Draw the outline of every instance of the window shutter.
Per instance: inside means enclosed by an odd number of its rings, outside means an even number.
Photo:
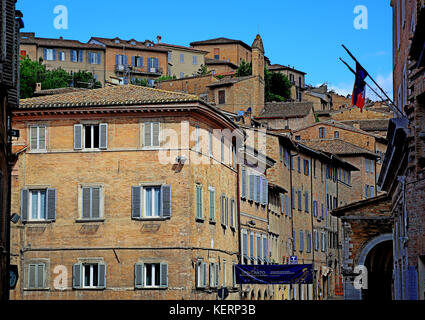
[[[106,123],[103,123],[99,124],[99,132],[100,130],[99,139],[99,148],[102,149],[107,149],[107,144],[108,128],[108,124]]]
[[[166,263],[161,263],[160,266],[160,286],[163,287],[168,287],[168,264]]]
[[[280,193],[280,199],[281,213],[284,214],[285,212],[285,197],[283,193]]]
[[[82,264],[74,264],[73,267],[73,288],[81,288],[82,286]]]
[[[210,190],[209,193],[209,203],[210,217],[210,221],[214,221],[215,219],[215,192],[214,190]]]
[[[101,213],[100,212],[100,193],[101,191],[99,187],[95,187],[97,188],[92,188],[92,195],[91,199],[92,203],[92,213],[91,218],[99,218]]]
[[[305,212],[307,212],[308,214],[309,210],[309,195],[307,190],[305,193]]]
[[[118,65],[120,64],[119,61],[120,63],[119,59],[120,61],[120,56],[118,55],[116,55],[116,65]]]
[[[255,196],[255,176],[253,175],[249,175],[249,200],[254,200]]]
[[[44,150],[46,147],[46,128],[45,126],[41,126],[39,127],[38,128],[38,149]]]
[[[262,195],[263,200],[262,202],[265,206],[268,202],[268,180],[266,178],[262,178],[262,182],[263,186],[262,190],[263,196]]]
[[[152,146],[160,146],[160,123],[158,122],[154,122],[152,125]]]
[[[21,220],[24,222],[28,220],[28,201],[29,193],[28,189],[22,189],[21,192]]]
[[[288,216],[288,214],[290,218],[291,216],[291,212],[289,199],[289,195],[286,195],[285,193],[285,199],[286,199],[285,203],[286,205],[286,209],[285,216]]]
[[[246,169],[243,165],[241,171],[241,196],[242,198],[246,198],[246,194],[247,180]]]
[[[91,216],[91,188],[85,187],[83,187],[82,190],[82,218],[90,218]]]
[[[162,186],[161,187],[161,216],[166,217],[170,217],[172,212],[171,199],[171,186],[169,185],[164,185]]]
[[[31,150],[35,150],[38,149],[38,127],[30,127],[30,146]]]
[[[101,288],[105,288],[106,286],[106,264],[99,264],[98,281],[98,287]]]
[[[145,147],[149,147],[152,146],[152,126],[150,122],[145,122],[143,128],[144,126],[144,145]]]
[[[141,67],[143,67],[143,57],[139,57],[140,68]]]
[[[259,203],[261,200],[261,177],[257,175],[256,178],[256,197],[255,201]]]
[[[202,287],[205,287],[206,286],[207,278],[207,264],[208,263],[204,262],[202,264]]]
[[[225,225],[228,226],[229,218],[229,202],[228,204],[229,200],[228,197],[225,197]]]
[[[214,286],[217,287],[218,287],[219,283],[219,263],[214,263]]]
[[[132,204],[131,215],[133,219],[141,218],[142,216],[141,207],[142,187],[138,186],[132,186],[131,191],[131,198]]]
[[[291,188],[291,195],[292,209],[295,209],[295,189],[293,188]]]
[[[132,56],[132,66],[136,66],[136,57],[134,56]]]
[[[75,124],[77,125],[74,125],[74,149],[79,150],[83,149],[82,148],[82,135],[83,125],[79,124]]]
[[[47,60],[47,50],[45,47],[44,50],[42,51],[44,51],[43,55],[43,59],[46,60]]]
[[[92,57],[93,57],[91,52],[88,52],[88,62],[89,64],[93,64],[93,60]]]
[[[135,284],[135,288],[143,288],[143,279],[144,281],[143,272],[144,267],[143,263],[136,263],[134,267]]]
[[[47,189],[47,219],[53,221],[57,220],[56,219],[56,189]]]
[[[79,57],[79,62],[83,62],[83,51],[81,50],[79,50],[79,55],[78,59]]]
[[[101,53],[97,53],[97,64],[101,64]]]

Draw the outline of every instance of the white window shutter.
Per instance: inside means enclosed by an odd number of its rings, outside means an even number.
[[[99,126],[99,148],[102,149],[107,149],[108,133],[108,124],[106,123],[101,123]]]
[[[82,145],[83,137],[82,138],[83,132],[83,125],[79,124],[75,124],[77,125],[74,125],[74,149],[76,150],[80,150],[82,149]]]
[[[99,270],[98,275],[98,287],[101,288],[106,288],[106,268],[107,270],[106,264],[102,263],[98,265]]]
[[[163,287],[168,287],[168,264],[166,263],[161,263],[160,266],[160,286]]]

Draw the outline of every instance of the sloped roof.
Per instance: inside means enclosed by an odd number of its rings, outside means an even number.
[[[207,85],[207,87],[212,87],[221,86],[232,85],[234,84],[248,79],[255,78],[255,76],[245,76],[243,77],[233,77],[225,78],[217,82]]]
[[[357,146],[353,144],[343,140],[339,139],[317,139],[315,140],[302,140],[301,143],[305,145],[314,149],[320,150],[324,152],[331,153],[342,156],[357,155],[364,155],[370,157],[377,158],[378,156],[366,149]]]
[[[197,49],[180,45],[170,44],[161,42],[161,43],[155,45],[155,47],[159,48],[164,47],[164,48],[168,48],[187,51],[199,53],[203,54],[207,54],[208,52],[208,51]]]
[[[98,89],[84,90],[68,93],[24,99],[20,101],[19,109],[28,109],[58,107],[102,106],[119,105],[133,105],[177,102],[190,101],[199,101],[198,96],[182,93],[168,91],[146,87],[133,85],[116,86],[106,87]]]
[[[294,68],[289,67],[291,66],[286,66],[279,64],[273,64],[269,66],[268,65],[268,70],[291,70],[298,73],[305,75],[308,73],[306,73],[301,71]]]
[[[33,44],[39,46],[47,47],[70,48],[93,49],[104,50],[104,47],[98,44],[83,43],[77,40],[70,40],[61,38],[57,39],[51,38],[45,38],[35,37],[35,33],[24,32],[26,33],[20,33],[20,44]]]
[[[234,69],[237,69],[238,67],[238,66],[229,61],[221,60],[217,59],[205,58],[205,64],[208,65],[227,65]]]
[[[360,129],[364,131],[387,131],[389,122],[390,119],[370,119],[366,120],[342,120],[341,122],[344,124],[351,125],[349,126],[354,126],[354,124],[358,124]]]
[[[249,45],[244,42],[240,40],[235,39],[231,39],[223,37],[218,37],[220,38],[208,39],[209,40],[195,41],[190,43],[191,46],[201,45],[205,45],[224,44],[239,44],[251,51],[252,49]]]
[[[167,53],[169,50],[165,48],[156,46],[146,46],[144,42],[137,41],[133,39],[127,40],[116,38],[114,38],[90,37],[92,38],[88,41],[90,42],[95,41],[93,42],[101,43],[104,45],[109,47],[122,48],[123,48],[124,45],[126,49],[134,49],[152,51],[162,52]],[[119,40],[120,43],[116,43],[115,40]],[[132,44],[133,40],[135,44]]]
[[[307,115],[313,108],[313,102],[267,102],[264,109],[261,112],[257,118],[284,118],[303,117]]]

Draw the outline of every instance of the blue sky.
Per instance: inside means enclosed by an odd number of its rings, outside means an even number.
[[[308,0],[300,1],[290,0],[268,1],[231,0],[225,1],[195,1],[191,0],[177,1],[162,0],[158,1],[130,0],[123,1],[95,0],[18,0],[17,7],[23,12],[25,27],[22,31],[35,32],[38,37],[57,37],[62,36],[67,39],[75,39],[85,42],[92,36],[111,37],[117,36],[124,39],[155,40],[157,35],[161,35],[163,42],[186,45],[193,41],[222,37],[239,39],[250,45],[258,32],[262,36],[266,54],[272,62],[292,66],[307,73],[306,83],[316,85],[325,82],[343,94],[351,93],[354,76],[339,60],[340,56],[354,67],[354,63],[341,46],[344,43],[360,61],[368,72],[392,95],[392,13],[388,0]],[[55,29],[53,22],[56,16],[53,9],[58,5],[64,5],[68,10],[68,29]],[[357,30],[353,24],[355,17],[354,8],[359,5],[366,6],[368,15],[368,29]]]

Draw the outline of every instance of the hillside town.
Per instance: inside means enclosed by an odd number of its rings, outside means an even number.
[[[61,38],[44,38],[33,32],[20,32],[22,14],[14,8],[15,1],[7,0],[5,9],[11,34],[4,41],[14,38],[0,63],[2,100],[0,196],[2,222],[0,235],[2,299],[29,300],[119,299],[178,300],[298,300],[425,299],[424,128],[424,38],[425,2],[420,0],[391,0],[394,18],[394,98],[375,101],[367,99],[362,107],[355,104],[352,95],[344,96],[331,89],[325,81],[319,86],[308,85],[309,70],[299,70],[289,61],[274,61],[260,34],[253,34],[251,43],[229,38],[193,39],[187,44],[167,43],[165,35],[158,35],[155,40],[108,38],[93,34],[87,42]],[[239,273],[242,266],[261,266],[311,265],[312,281],[285,283],[241,283]],[[20,99],[19,62],[38,63],[48,71],[62,70],[71,76],[68,85],[44,88],[42,79],[36,79],[29,95]],[[367,268],[368,288],[360,288],[356,285],[357,265]],[[277,95],[270,82],[284,80],[286,96]],[[18,277],[12,289],[7,278],[12,267]],[[76,74],[88,72],[91,78],[81,86]]]

